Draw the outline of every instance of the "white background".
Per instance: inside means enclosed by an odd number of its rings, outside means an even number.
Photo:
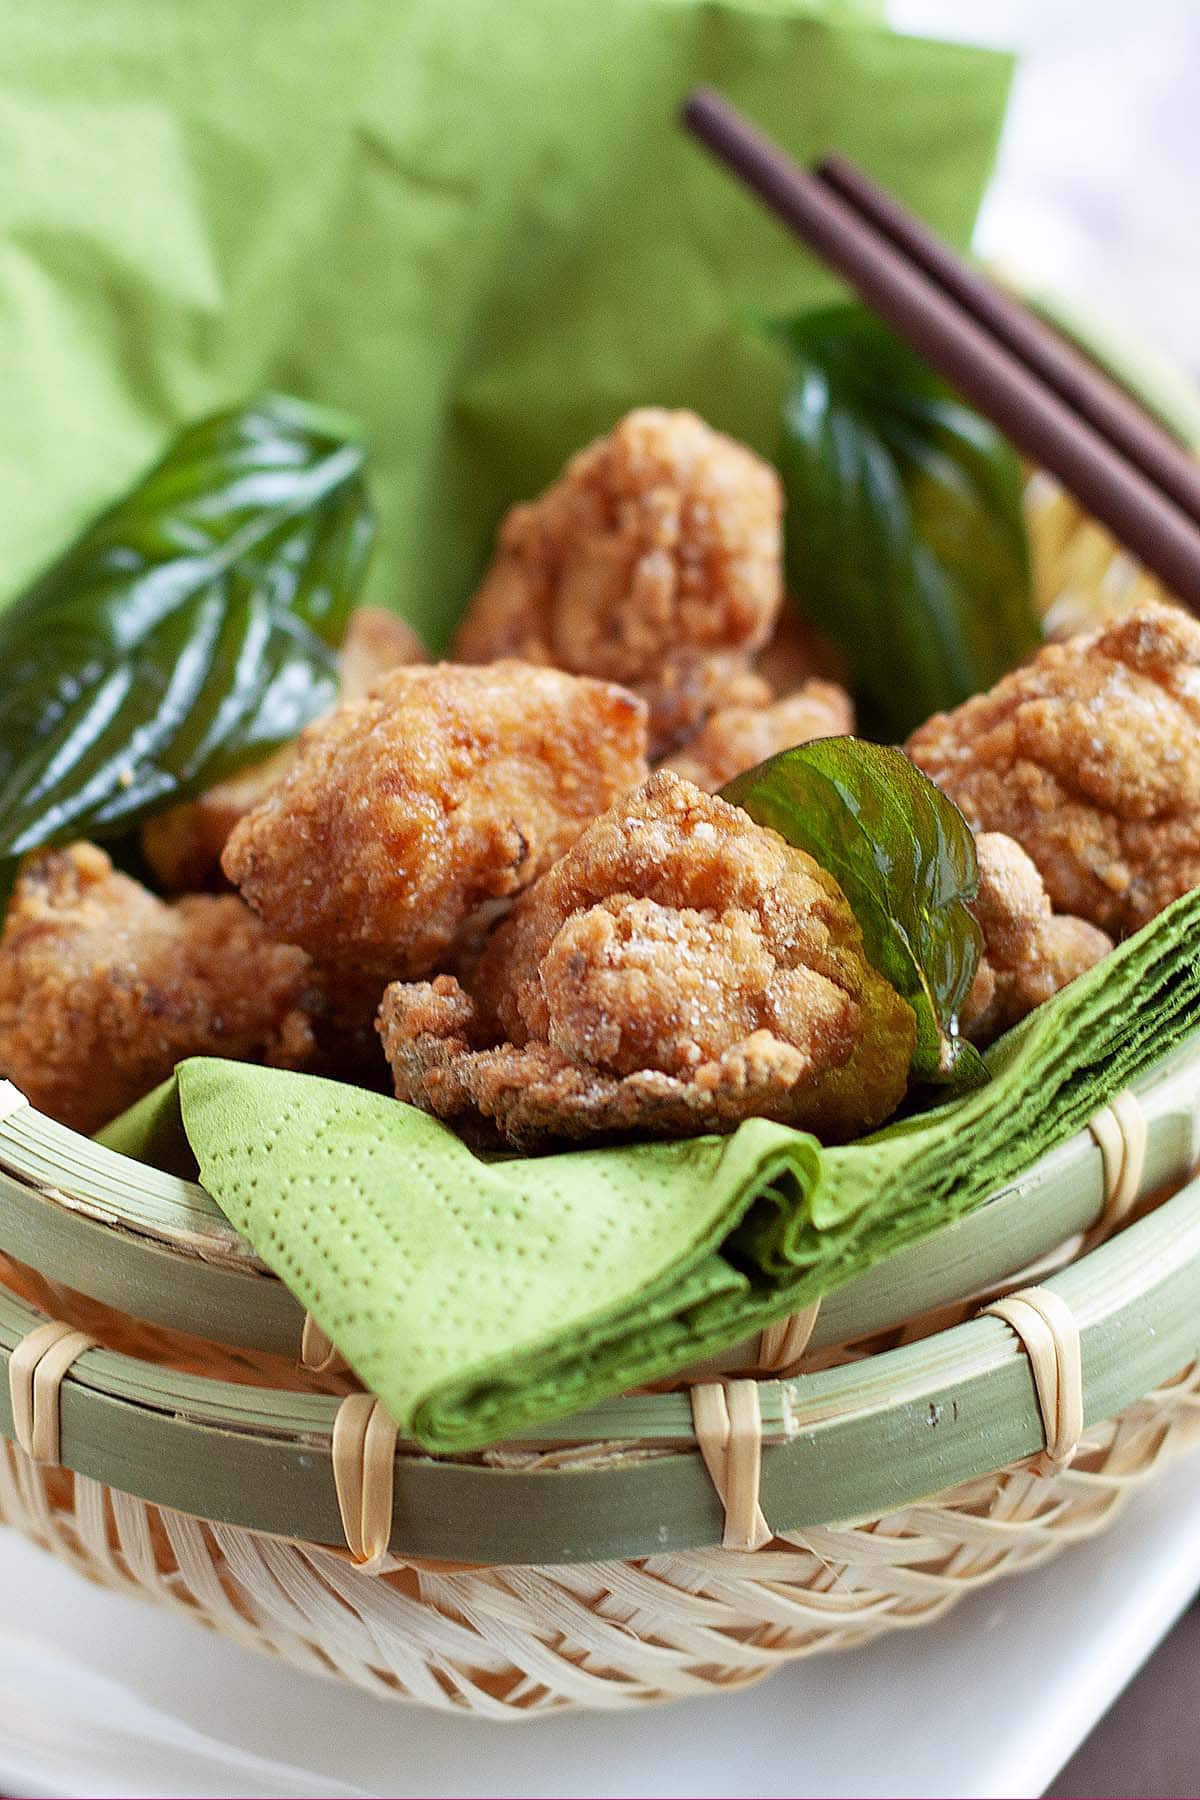
[[[890,17],[905,29],[1022,49],[996,183],[980,219],[979,250],[1107,313],[1117,325],[1200,371],[1200,3],[1196,0],[890,0]]]

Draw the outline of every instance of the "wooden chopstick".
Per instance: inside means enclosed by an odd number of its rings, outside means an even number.
[[[833,154],[816,166],[815,175],[838,192],[959,302],[1159,487],[1200,524],[1200,463],[1120,386],[1032,312],[957,257],[948,245],[847,158]]]
[[[1117,539],[1187,605],[1200,613],[1200,528],[1186,510],[986,326],[832,185],[803,169],[716,93],[702,88],[690,95],[683,112],[684,124],[813,249],[937,372],[1013,441],[1022,452],[1058,477],[1086,510],[1109,527]]]

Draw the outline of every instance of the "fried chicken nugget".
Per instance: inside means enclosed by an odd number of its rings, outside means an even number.
[[[387,980],[424,974],[439,966],[489,903],[513,898],[565,851],[588,823],[645,775],[646,708],[623,688],[509,660],[480,668],[445,664],[397,669],[378,680],[367,699],[344,706],[303,733],[298,757],[280,785],[232,833],[223,858],[224,871],[274,932],[355,981],[376,982],[375,1001]]]
[[[709,428],[694,413],[646,408],[627,415],[610,435],[582,450],[538,500],[512,508],[501,526],[496,554],[456,636],[454,655],[470,663],[510,656],[623,683],[649,702],[651,754],[658,757],[677,747],[726,694],[770,635],[781,601],[782,490],[774,470],[743,446]]]
[[[219,875],[221,854],[236,823],[259,804],[291,767],[296,745],[290,744],[213,786],[192,801],[182,802],[147,820],[141,829],[141,847],[147,863],[163,887],[175,893],[210,887]],[[351,613],[340,655],[340,699],[362,699],[377,677],[394,667],[427,662],[427,654],[413,630],[390,611],[375,607],[358,607]]]
[[[985,952],[963,1009],[962,1024],[965,1034],[978,1044],[989,1043],[1112,951],[1113,941],[1102,931],[1081,918],[1054,912],[1037,867],[1016,842],[1001,833],[986,832],[976,838],[980,883],[972,909],[983,931]]]
[[[517,1147],[610,1134],[676,1135],[730,1130],[750,1115],[777,1119],[836,1139],[853,1135],[888,1118],[904,1094],[916,1032],[912,1010],[865,960],[860,930],[838,885],[810,858],[739,810],[662,770],[596,821],[524,897],[491,939],[467,992],[452,978],[387,988],[378,1023],[399,1098],[449,1118],[483,1116]]]
[[[170,906],[116,870],[106,854],[89,843],[40,853],[26,862],[15,887],[0,944],[0,1068],[43,1112],[80,1131],[93,1132],[168,1076],[179,1060],[201,1053],[296,1068],[308,1062],[313,1050],[311,1016],[320,1006],[305,952],[274,942],[257,919],[234,896],[192,896]]]
[[[1032,661],[950,713],[936,715],[914,733],[906,748],[913,761],[956,802],[977,831],[1003,831],[1018,842],[1038,867],[1053,906],[1116,935],[1138,928],[1200,881],[1200,623],[1172,605],[1149,601],[1090,634],[1043,648]]]
[[[834,683],[815,679],[805,682],[797,691],[767,706],[725,706],[714,712],[684,750],[661,765],[708,792],[714,792],[732,778],[781,751],[816,738],[852,734],[854,727],[854,709],[849,695]]]

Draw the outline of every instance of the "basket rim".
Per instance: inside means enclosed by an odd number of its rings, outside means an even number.
[[[762,1508],[776,1533],[875,1517],[1034,1455],[1043,1445],[1043,1427],[1029,1364],[1013,1333],[998,1318],[981,1317],[912,1344],[816,1374],[760,1383],[765,1429],[761,1487]],[[501,1564],[543,1564],[636,1558],[720,1542],[722,1509],[695,1444],[688,1398],[680,1394],[626,1396],[514,1441],[513,1448],[589,1443],[597,1453],[591,1467],[498,1467],[460,1459],[434,1459],[406,1445],[397,1452],[391,1542],[395,1555]],[[62,1385],[62,1465],[174,1511],[306,1542],[337,1545],[342,1535],[329,1450],[337,1398],[257,1389],[178,1372],[98,1348],[79,1357]],[[1081,1331],[1086,1424],[1111,1418],[1200,1356],[1200,1178],[1193,1179],[1164,1204],[1043,1284],[1070,1305]],[[0,1292],[0,1377],[15,1346],[44,1316],[13,1293]],[[0,1433],[14,1435],[8,1383],[0,1379]],[[659,1455],[626,1455],[632,1428],[642,1451],[656,1442]]]
[[[0,1112],[0,1245],[46,1278],[141,1320],[238,1348],[298,1358],[305,1314],[301,1303],[234,1230],[206,1189],[95,1143],[22,1103]],[[809,1345],[813,1351],[875,1335],[1003,1281],[1096,1224],[1104,1208],[1104,1159],[1087,1126],[1038,1160],[973,1211],[893,1254],[824,1298]],[[1194,1095],[1200,1083],[1200,1030],[1132,1085],[1148,1124],[1143,1191],[1150,1192],[1189,1169],[1198,1147]],[[755,1340],[734,1347],[704,1365],[713,1374],[755,1366]]]

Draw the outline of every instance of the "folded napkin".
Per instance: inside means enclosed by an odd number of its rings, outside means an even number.
[[[990,1084],[847,1147],[824,1148],[812,1136],[762,1121],[748,1121],[733,1136],[489,1161],[472,1154],[443,1124],[385,1097],[305,1076],[202,1058],[181,1065],[175,1086],[104,1134],[112,1146],[147,1155],[176,1102],[204,1185],[268,1264],[288,1284],[407,1435],[434,1452],[468,1451],[684,1366],[811,1302],[886,1255],[973,1207],[1077,1128],[1102,1104],[1200,1026],[1200,889],[1182,899],[1010,1034],[989,1052]]]

